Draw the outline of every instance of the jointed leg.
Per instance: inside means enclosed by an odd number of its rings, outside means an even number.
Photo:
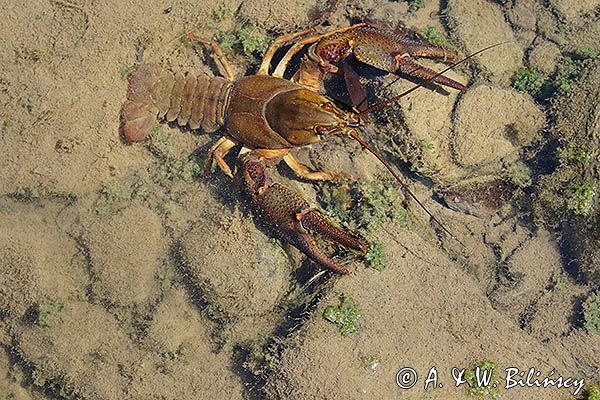
[[[450,49],[440,46],[431,45],[424,43],[407,41],[403,43],[403,50],[407,52],[410,56],[417,57],[425,57],[429,58],[442,59],[443,61],[456,59],[458,57],[458,53],[454,50]]]
[[[295,43],[287,52],[280,61],[277,66],[272,75],[272,76],[281,78],[284,74],[288,64],[292,58],[294,56],[303,49],[305,45],[314,43],[318,41],[322,38],[322,35],[318,35],[305,38]]]
[[[298,83],[318,92],[322,92],[322,82],[326,73],[338,73],[338,68],[334,65],[314,54],[314,46],[311,46],[308,51],[308,55],[303,60],[300,68],[294,76],[293,80]],[[308,44],[313,44],[333,35],[344,33],[365,25],[363,22],[349,27],[342,28],[320,35],[305,38],[299,41],[290,48],[279,63],[273,73],[274,77],[283,77],[290,60]]]
[[[271,62],[272,58],[276,52],[278,50],[289,42],[297,37],[302,36],[315,31],[314,28],[306,30],[278,37],[271,45],[265,54],[261,63],[261,65],[256,75],[268,75],[269,69]]]
[[[221,170],[228,176],[233,178],[233,175],[231,169],[225,161],[224,158],[227,153],[237,144],[230,140],[225,137],[221,137],[211,148],[208,155],[207,162],[207,166],[206,171],[210,171],[213,161],[215,161]]]
[[[188,32],[187,36],[190,40],[198,42],[206,46],[211,48],[215,56],[216,63],[220,73],[229,81],[233,81],[235,76],[234,77],[233,69],[220,45],[215,42],[201,38],[192,32]]]
[[[264,163],[266,167],[271,167],[276,165],[289,153],[290,149],[285,148],[283,149],[253,149],[247,153],[246,153],[245,157],[253,157],[259,160]]]
[[[289,153],[283,157],[285,162],[293,171],[299,178],[308,180],[321,181],[328,181],[336,179],[341,177],[341,174],[330,173],[326,172],[317,171],[313,172],[309,171],[308,168],[295,159],[291,153]]]

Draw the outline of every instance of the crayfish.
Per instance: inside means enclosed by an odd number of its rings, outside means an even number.
[[[416,63],[413,57],[456,58],[457,52],[413,40],[386,27],[371,23],[361,23],[323,34],[316,34],[311,30],[283,36],[275,40],[267,51],[256,75],[234,79],[232,69],[218,44],[200,39],[193,34],[187,36],[212,48],[222,77],[211,77],[178,73],[174,75],[153,64],[142,64],[130,78],[127,99],[122,108],[122,132],[126,141],[137,142],[146,139],[157,117],[193,129],[201,128],[205,132],[223,131],[223,135],[210,149],[210,162],[215,162],[224,173],[233,178],[234,173],[223,157],[235,147],[241,144],[239,176],[257,215],[279,235],[296,246],[311,259],[323,267],[340,274],[348,274],[349,270],[318,249],[317,237],[321,237],[362,253],[367,250],[367,244],[359,237],[313,208],[296,192],[270,180],[266,170],[283,160],[299,178],[307,180],[332,180],[339,176],[331,172],[311,171],[293,157],[293,148],[315,143],[336,134],[352,137],[374,154],[407,189],[391,166],[358,135],[364,128],[364,116],[381,105],[361,111],[330,99],[324,93],[324,79],[327,74],[349,71],[336,65],[352,55],[361,62],[391,73],[398,73],[460,90],[465,89],[463,85],[437,72]],[[290,59],[308,47],[291,81],[283,78]],[[284,46],[290,46],[270,75],[273,55]],[[350,96],[355,106],[362,101],[356,91],[351,91]],[[345,77],[348,82],[357,74],[347,73]],[[418,199],[409,191],[410,195],[422,206]],[[437,222],[435,217],[425,210]]]

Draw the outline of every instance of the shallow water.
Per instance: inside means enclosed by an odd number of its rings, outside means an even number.
[[[587,387],[600,379],[600,335],[590,329],[583,305],[598,287],[595,197],[584,216],[570,200],[571,183],[597,185],[598,93],[598,30],[598,1],[500,2],[453,0],[410,11],[408,2],[368,1],[329,2],[319,10],[311,0],[282,5],[260,0],[249,2],[103,2],[51,0],[23,5],[5,1],[0,50],[0,261],[0,398],[131,399],[245,398],[249,399],[468,398],[468,389],[455,386],[451,368],[469,368],[488,359],[496,364],[501,399],[570,399],[577,387],[507,387],[507,367],[539,371],[538,380],[550,375],[583,379]],[[360,180],[317,185],[295,179],[287,168],[272,169],[271,175],[384,249],[385,269],[375,270],[358,255],[334,250],[352,274],[342,277],[324,273],[295,248],[277,240],[253,214],[239,186],[219,171],[203,176],[206,154],[218,136],[159,123],[144,144],[126,145],[119,136],[120,110],[127,92],[127,77],[139,57],[173,71],[219,72],[209,54],[180,36],[190,30],[233,46],[227,54],[237,75],[256,72],[263,49],[262,40],[320,23],[337,28],[367,18],[424,32],[434,26],[448,44],[466,55],[495,42],[510,41],[447,74],[469,86],[465,92],[420,89],[369,119],[369,140],[404,174],[415,195],[465,246],[447,235],[411,200],[405,213],[402,193],[377,161],[354,143],[338,138],[296,151],[297,158],[314,170],[342,171]],[[537,65],[540,82],[563,85],[553,96],[514,90],[513,77],[523,65]],[[402,92],[413,84],[364,69],[371,103]],[[341,306],[343,298],[352,299],[358,330],[345,335],[323,313]],[[416,386],[404,390],[395,382],[402,368],[411,368],[419,375]],[[423,387],[434,366],[442,385]],[[423,60],[424,64],[439,71],[447,64]]]

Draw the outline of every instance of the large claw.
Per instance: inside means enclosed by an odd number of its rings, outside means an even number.
[[[259,159],[248,155],[243,162],[242,173],[243,182],[246,190],[253,203],[255,211],[263,221],[269,225],[275,232],[296,246],[311,259],[325,268],[340,274],[350,274],[347,269],[320,251],[317,244],[316,235],[344,246],[362,252],[366,251],[366,246],[359,238],[335,224],[328,218],[317,210],[312,209],[306,201],[297,193],[277,183],[270,183],[266,174],[266,165]]]
[[[414,61],[413,57],[426,57],[450,60],[457,58],[456,51],[443,48],[445,47],[431,45],[413,40],[386,27],[374,24],[368,24],[362,23],[350,28],[341,30],[324,36],[312,46],[309,52],[311,59],[322,65],[326,65],[331,62],[339,62],[353,54],[360,61],[377,68],[394,73],[401,73],[416,78],[430,80],[439,84],[461,90],[466,86],[443,75],[436,76],[437,72]]]

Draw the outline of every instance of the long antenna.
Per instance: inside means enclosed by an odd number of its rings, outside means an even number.
[[[413,87],[398,95],[393,97],[366,109],[358,114],[359,117],[363,117],[371,113],[376,110],[396,101],[423,86],[422,84],[418,84]],[[446,68],[439,72],[433,76],[425,80],[425,82],[431,82],[438,77],[475,56],[483,52],[498,46],[505,44],[510,42],[501,42],[489,46],[469,55]]]
[[[356,130],[351,130],[350,134],[362,147],[366,149],[379,160],[394,177],[401,186],[416,202],[441,229],[464,247],[467,246],[461,241],[444,226],[424,205],[409,188],[399,175],[387,161],[364,140],[360,137]],[[419,83],[401,94],[393,97],[366,109],[358,114],[359,117],[363,117],[371,113],[376,110],[394,102],[423,86],[423,84]],[[448,71],[463,63],[473,57],[483,52],[498,46],[508,43],[509,42],[501,42],[486,47],[465,57],[439,72],[433,76],[425,80],[425,82],[431,82],[436,78]],[[361,103],[365,101],[366,97]]]
[[[443,225],[424,205],[409,188],[407,184],[404,182],[400,176],[386,160],[366,142],[361,138],[355,130],[351,130],[350,134],[362,147],[366,149],[378,159],[387,169],[394,177],[401,186],[416,202],[429,216],[434,222],[442,228],[445,232],[462,245],[465,246],[463,242],[462,242]]]

